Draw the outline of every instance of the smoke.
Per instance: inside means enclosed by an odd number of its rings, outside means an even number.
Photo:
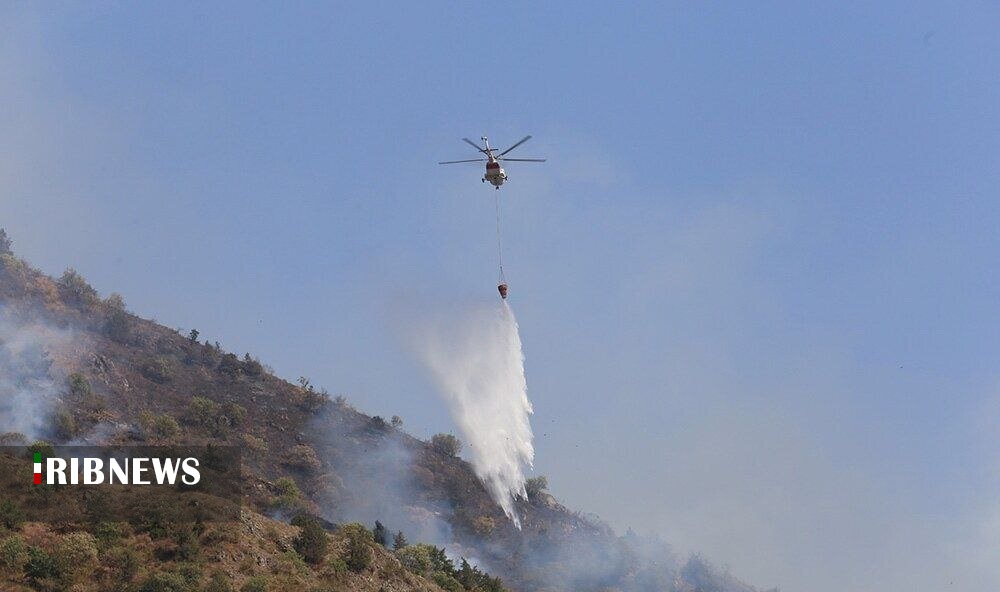
[[[42,437],[46,433],[50,420],[51,411],[60,393],[60,383],[54,378],[52,354],[66,347],[71,341],[70,331],[52,327],[36,320],[17,319],[4,307],[0,307],[0,432],[18,432],[31,439]]]
[[[436,323],[423,332],[424,339],[420,345],[420,353],[445,397],[453,417],[469,447],[474,470],[493,498],[519,529],[520,520],[514,507],[515,497],[526,498],[524,468],[532,465],[534,453],[530,420],[532,409],[527,393],[522,346],[515,316],[505,301],[498,306],[473,309],[448,324]]]

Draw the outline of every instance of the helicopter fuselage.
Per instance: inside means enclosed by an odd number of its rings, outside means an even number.
[[[504,170],[496,160],[490,159],[486,165],[486,171],[482,182],[490,182],[497,190],[505,182],[507,178]]]

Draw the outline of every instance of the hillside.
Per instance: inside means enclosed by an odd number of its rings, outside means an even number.
[[[0,524],[0,569],[12,589],[60,589],[56,584],[26,575],[26,565],[37,559],[16,546],[45,550],[54,558],[70,542],[82,547],[86,574],[73,576],[79,590],[223,590],[227,589],[270,590],[452,590],[491,589],[498,581],[453,565],[463,556],[513,590],[598,590],[751,591],[755,589],[714,568],[698,556],[679,561],[664,543],[615,534],[606,526],[560,505],[551,494],[537,489],[518,505],[524,528],[518,532],[491,499],[466,462],[409,435],[395,422],[362,414],[341,397],[332,398],[302,378],[297,385],[278,378],[250,354],[230,354],[193,331],[184,334],[130,314],[121,296],[102,297],[71,269],[56,280],[36,271],[0,244],[0,383],[0,444],[26,444],[36,440],[93,444],[223,444],[241,447],[248,503],[241,523],[194,533],[149,533],[124,525],[109,542],[86,526],[58,528],[32,524]],[[330,550],[317,562],[308,562],[293,541],[304,532],[303,517],[327,528]],[[410,542],[442,546],[454,561],[448,565],[419,554],[428,548],[410,545],[410,552],[389,550],[398,531]],[[372,528],[376,521],[388,527],[386,546],[373,542],[358,522]],[[371,565],[350,566],[351,545],[371,549]],[[185,582],[188,588],[155,587],[158,572]],[[214,578],[236,588],[211,587]],[[132,549],[136,555],[123,559],[121,549]]]

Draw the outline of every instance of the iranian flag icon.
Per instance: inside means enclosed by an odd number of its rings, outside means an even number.
[[[34,452],[34,484],[42,484],[42,456],[40,452]]]

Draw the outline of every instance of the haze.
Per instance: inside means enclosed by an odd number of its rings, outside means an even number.
[[[103,293],[122,292],[134,312],[258,355],[288,379],[303,375],[372,414],[400,415],[417,436],[456,429],[434,385],[405,344],[400,320],[415,310],[441,311],[496,299],[493,193],[475,165],[438,167],[435,161],[475,156],[458,138],[486,135],[499,146],[533,134],[517,155],[549,157],[544,165],[510,163],[505,187],[505,267],[521,329],[535,436],[535,467],[563,503],[599,515],[618,528],[657,533],[683,551],[696,550],[757,586],[793,591],[984,590],[1000,587],[1000,422],[998,237],[1000,170],[1000,41],[996,3],[886,3],[807,8],[795,2],[728,8],[571,3],[431,4],[251,8],[244,3],[4,5],[0,14],[0,224],[12,235],[17,253],[53,275],[72,265]]]

